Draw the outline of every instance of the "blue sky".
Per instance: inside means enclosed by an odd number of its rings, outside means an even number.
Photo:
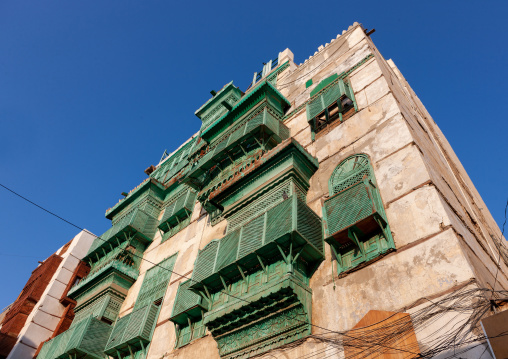
[[[100,236],[110,225],[103,212],[118,201],[123,191],[128,191],[147,177],[142,170],[158,162],[164,150],[172,151],[199,129],[200,121],[192,113],[210,97],[209,90],[218,90],[231,79],[244,90],[261,65],[287,47],[293,51],[298,64],[355,21],[377,30],[371,37],[384,56],[393,59],[447,137],[496,220],[501,224],[508,191],[505,186],[508,173],[505,156],[508,148],[505,108],[508,76],[505,20],[508,13],[508,2],[412,2],[365,1],[361,2],[277,1],[256,3],[208,1],[18,1],[0,1],[0,182],[72,222]],[[0,266],[1,280],[0,307],[6,306],[16,298],[35,266],[76,234],[78,230],[32,206],[0,188]]]

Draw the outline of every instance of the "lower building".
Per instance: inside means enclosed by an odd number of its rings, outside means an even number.
[[[4,313],[0,328],[0,358],[16,359],[21,358],[33,358],[41,344],[50,338],[68,329],[74,317],[73,310],[75,302],[67,296],[67,292],[71,287],[88,274],[89,267],[81,260],[88,251],[95,237],[87,231],[83,231],[45,260],[34,270],[19,296]]]
[[[479,320],[501,310],[508,288],[508,262],[505,239],[446,139],[393,62],[381,56],[364,27],[355,23],[298,66],[289,48],[265,62],[245,92],[229,82],[194,113],[202,121],[196,134],[157,164],[146,168],[147,178],[105,213],[113,226],[96,239],[83,260],[90,265],[90,274],[70,289],[67,296],[76,302],[74,320],[67,330],[45,342],[37,359],[72,358],[207,358],[240,359],[257,357],[276,358],[443,358],[453,355],[465,358],[491,357]]]

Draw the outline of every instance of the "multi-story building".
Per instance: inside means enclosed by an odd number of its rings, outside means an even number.
[[[90,273],[69,291],[68,296],[77,302],[74,321],[68,330],[45,343],[37,358],[244,358],[258,355],[274,358],[374,357],[378,354],[402,357],[426,357],[460,351],[463,358],[489,357],[485,342],[473,343],[478,337],[478,319],[491,312],[453,311],[455,303],[477,309],[496,303],[497,291],[508,287],[504,241],[498,227],[445,138],[392,61],[383,58],[362,26],[356,23],[298,66],[288,48],[266,63],[245,91],[229,82],[194,113],[202,122],[198,132],[171,154],[145,171],[149,177],[105,213],[113,226],[95,241],[84,260],[91,265]]]
[[[82,278],[88,274],[89,268],[81,259],[86,255],[95,238],[96,237],[87,231],[82,231],[71,240],[42,262],[38,266],[32,273],[29,279],[16,300],[6,310],[0,323],[0,358],[16,359],[21,358],[31,358],[35,355],[38,348],[44,341],[65,331],[70,327],[74,317],[73,309],[75,305],[75,301],[67,297],[68,290]]]

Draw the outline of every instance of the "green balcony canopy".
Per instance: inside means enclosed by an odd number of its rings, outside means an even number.
[[[157,228],[157,219],[138,208],[136,208],[128,213],[101,236],[96,238],[89,251],[83,260],[86,261],[96,261],[97,257],[101,257],[111,250],[111,248],[128,239],[135,238],[145,243],[148,243],[152,241]]]
[[[246,270],[258,266],[259,262],[257,256],[264,258],[275,258],[281,256],[281,252],[287,252],[290,248],[300,251],[300,257],[308,263],[320,263],[324,258],[324,252],[321,219],[305,204],[294,195],[279,204],[217,241],[212,242],[200,251],[196,260],[192,278],[193,282],[191,288],[198,290],[205,286],[209,288],[221,288],[223,279],[234,278],[238,276],[238,266]]]
[[[181,283],[178,289],[170,320],[178,324],[183,325],[187,324],[189,316],[194,319],[199,319],[202,315],[202,311],[206,311],[208,308],[208,303],[202,296],[198,295],[189,289],[192,282],[190,279]]]
[[[266,108],[266,107],[242,124],[226,131],[210,145],[210,150],[187,172],[187,177],[192,178],[198,178],[211,168],[222,161],[231,152],[236,152],[236,148],[244,149],[248,148],[260,138],[260,134],[263,133],[267,136],[272,136],[277,143],[289,138],[289,129],[279,120]]]
[[[54,359],[58,358],[65,359],[76,357],[86,359],[103,359],[105,347],[112,329],[110,325],[90,316],[51,340],[45,343],[38,356],[39,359]]]
[[[188,189],[178,194],[176,198],[169,203],[165,209],[162,219],[159,223],[158,228],[165,232],[176,226],[181,222],[191,215],[195,204],[197,193],[190,189]]]
[[[104,352],[109,355],[115,356],[119,353],[125,355],[135,351],[144,349],[151,339],[152,332],[155,328],[159,307],[152,304],[134,310],[129,314],[117,320],[105,347]]]

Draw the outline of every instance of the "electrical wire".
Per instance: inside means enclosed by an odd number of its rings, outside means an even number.
[[[104,242],[108,242],[102,238],[75,224],[50,211],[34,202],[29,199],[6,186],[0,183],[0,186],[17,196],[33,205],[58,218],[76,228],[87,233]],[[198,283],[198,282],[184,275],[179,274],[175,272],[156,263],[152,262],[141,256],[131,253],[131,255],[147,262],[153,265],[168,271],[177,275],[183,278],[188,279],[194,282]],[[317,325],[305,320],[294,319],[298,321],[331,333],[340,333]],[[221,290],[220,292],[228,296],[253,305],[253,302],[249,301],[245,299],[231,294],[225,291]],[[387,348],[396,350],[398,349],[389,347]]]
[[[494,284],[492,288],[492,290],[491,299],[492,299],[495,288],[497,281],[500,266],[501,254],[501,249],[500,247],[502,244],[498,242],[496,246],[498,250],[499,257],[498,258],[497,268],[495,278]],[[504,212],[504,221],[502,227],[501,237],[500,241],[502,241],[504,236],[505,227],[507,220],[508,200],[507,200]]]
[[[480,320],[485,317],[492,307],[491,301],[486,299],[485,292],[496,293],[504,298],[508,298],[508,291],[497,291],[485,288],[476,288],[470,289],[466,286],[436,301],[425,298],[429,304],[407,316],[396,319],[392,316],[378,323],[364,327],[347,331],[335,331],[300,319],[296,320],[326,332],[315,334],[281,347],[290,350],[300,345],[309,337],[329,345],[330,346],[297,358],[308,359],[321,354],[329,357],[336,354],[327,352],[335,348],[339,353],[341,348],[348,353],[348,359],[371,358],[374,353],[391,353],[395,351],[408,359],[419,358],[429,358],[453,349],[452,353],[446,358],[456,357],[481,345],[481,343],[469,348],[463,348],[468,344],[487,340],[479,325]],[[104,241],[101,237],[97,236],[39,205],[4,185],[0,184],[4,188],[15,195],[50,214],[75,227],[92,235],[98,239]],[[405,340],[408,334],[413,332],[417,334],[422,347],[420,348],[417,342],[402,345],[398,342]],[[137,255],[132,255],[153,265],[164,269],[179,276],[197,282],[190,278]],[[228,296],[250,304],[252,302],[223,291],[219,291]],[[438,326],[434,331],[427,331],[430,326]],[[470,338],[472,333],[478,333],[475,338]],[[448,318],[445,324],[441,323]]]

